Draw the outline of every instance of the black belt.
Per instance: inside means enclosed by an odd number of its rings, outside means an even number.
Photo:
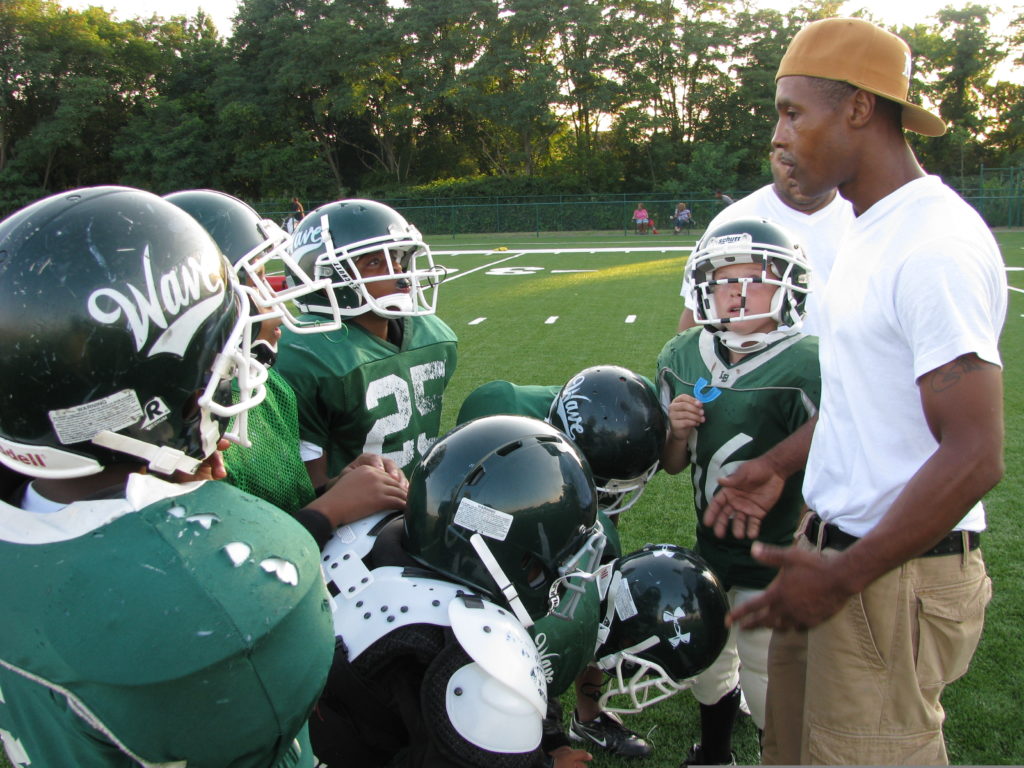
[[[843,551],[858,541],[859,537],[853,536],[843,531],[835,525],[823,522],[817,514],[813,514],[804,534],[810,542],[818,544],[819,529],[823,531],[821,535],[821,546]],[[964,531],[953,531],[948,534],[933,547],[919,556],[924,557],[954,554],[962,554],[964,550]],[[976,549],[980,546],[980,532],[965,532],[969,551]]]

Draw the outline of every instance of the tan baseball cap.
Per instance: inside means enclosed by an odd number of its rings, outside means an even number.
[[[776,78],[799,75],[842,81],[902,105],[902,124],[905,129],[927,136],[942,136],[947,126],[940,117],[907,100],[911,70],[911,53],[908,45],[899,37],[865,20],[853,18],[831,18],[810,23],[796,34],[781,61]]]

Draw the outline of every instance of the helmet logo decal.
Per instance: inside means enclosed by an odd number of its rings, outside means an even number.
[[[505,541],[513,522],[513,516],[464,497],[460,501],[457,511],[453,518],[453,523],[499,541]]]
[[[150,347],[148,357],[163,352],[183,356],[196,332],[207,319],[219,309],[222,303],[225,286],[220,269],[201,264],[198,259],[190,256],[179,271],[170,271],[160,276],[158,280],[154,278],[148,246],[142,257],[145,280],[145,293],[135,286],[128,283],[128,294],[114,288],[104,288],[93,291],[88,300],[89,313],[97,321],[106,324],[113,324],[119,321],[123,314],[133,335],[137,352],[141,352],[150,340],[150,323],[163,330]],[[203,293],[213,293],[207,298],[200,300]],[[104,300],[107,308],[100,304]]]
[[[577,376],[570,381],[559,395],[556,410],[558,416],[565,426],[564,431],[569,438],[575,441],[575,436],[584,432],[583,420],[580,411],[580,401],[590,402],[590,398],[577,393],[585,382],[585,376]]]
[[[676,648],[681,644],[689,644],[691,637],[691,632],[683,633],[679,621],[686,618],[686,614],[682,608],[677,606],[673,611],[663,611],[662,620],[667,623],[670,622],[674,624],[675,635],[668,640],[672,648]]]
[[[142,430],[148,430],[152,428],[169,417],[171,411],[161,397],[154,397],[143,406],[143,411],[146,419],[142,425]]]
[[[552,683],[554,679],[554,671],[555,665],[561,654],[549,650],[549,645],[546,633],[540,632],[533,639],[539,655],[541,668],[544,677],[547,683]]]
[[[318,226],[309,226],[311,227],[301,229],[294,234],[292,243],[293,257],[297,259],[313,248],[322,246],[322,227]]]

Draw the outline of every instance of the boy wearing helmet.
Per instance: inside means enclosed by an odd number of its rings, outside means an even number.
[[[471,391],[459,409],[458,423],[497,413],[516,414],[543,418],[567,436],[583,452],[597,483],[599,518],[609,538],[606,561],[622,553],[616,529],[619,514],[637,502],[658,466],[667,431],[667,417],[649,380],[623,367],[602,364],[580,370],[560,386],[517,385],[501,380],[490,381]],[[577,703],[568,736],[624,757],[648,756],[653,748],[638,734],[625,727],[618,715],[600,708],[601,688],[606,676],[595,667],[580,666],[575,682]],[[543,635],[546,641],[558,636],[562,646],[586,646],[566,640],[557,623]],[[552,695],[551,726],[562,721],[561,702]],[[557,694],[568,685],[561,684],[552,693]],[[583,665],[592,660],[584,654]]]
[[[589,468],[577,450],[553,426],[522,416],[490,416],[459,426],[435,443],[411,475],[406,515],[381,513],[338,529],[323,550],[323,568],[331,595],[338,645],[329,679],[311,728],[317,757],[328,766],[428,765],[434,768],[481,766],[580,768],[590,755],[564,745],[542,746],[542,725],[546,704],[546,663],[527,630],[536,622],[553,621],[588,634],[591,650],[596,644],[598,612],[588,599],[605,542],[596,518],[596,491]]]
[[[341,328],[324,333],[300,334],[290,327],[283,330],[277,367],[295,391],[299,412],[302,454],[314,486],[320,486],[363,452],[383,455],[408,474],[437,437],[440,427],[441,397],[456,367],[456,336],[435,313],[438,285],[444,275],[443,268],[435,267],[428,247],[415,227],[391,207],[369,200],[344,200],[318,207],[306,216],[291,237],[291,256],[298,270],[312,283],[328,286],[295,301],[303,312],[297,323],[314,327],[339,312],[346,320]]]
[[[810,271],[799,244],[787,231],[765,219],[735,219],[709,230],[698,244],[689,264],[697,327],[686,330],[667,342],[658,359],[658,376],[669,412],[670,432],[662,456],[662,467],[672,475],[691,465],[697,520],[717,490],[717,478],[787,437],[816,414],[820,390],[817,339],[800,333]],[[731,732],[740,703],[740,683],[757,728],[764,729],[769,628],[751,632],[731,632],[728,644],[716,663],[698,678],[693,690],[701,706],[701,741],[693,746],[684,764],[719,764],[731,762]],[[698,522],[697,549],[724,582],[732,605],[745,602],[765,590],[775,571],[756,562],[750,555],[751,541],[728,536],[722,539]],[[762,527],[762,539],[782,546],[791,543],[803,505],[799,476],[795,475]]]
[[[320,324],[304,326],[296,321],[286,307],[276,312],[273,307],[286,295],[295,300],[315,287],[311,284],[302,284],[281,295],[267,283],[266,265],[283,263],[287,271],[295,266],[286,250],[288,237],[274,222],[261,218],[255,210],[238,198],[215,190],[198,189],[175,192],[163,197],[187,212],[206,229],[242,279],[244,289],[249,293],[255,324],[251,346],[254,357],[267,368],[266,395],[263,401],[247,413],[251,445],[232,444],[223,453],[228,482],[294,515],[322,545],[337,525],[383,509],[404,509],[407,480],[392,460],[369,454],[361,454],[341,472],[328,495],[325,488],[314,489],[301,457],[298,414],[295,395],[287,381],[274,368],[283,322],[299,333],[318,333],[340,328],[340,315],[333,315]],[[310,507],[318,492],[325,498]]]
[[[9,586],[0,599],[5,631],[0,638],[0,729],[13,764],[64,766],[186,765],[193,766],[313,766],[305,725],[330,663],[333,641],[316,548],[303,529],[283,512],[224,483],[188,482],[194,477],[223,475],[215,458],[229,419],[236,418],[230,439],[246,442],[245,412],[263,399],[266,371],[251,357],[249,303],[208,232],[179,208],[147,192],[121,187],[97,187],[53,195],[0,221],[0,359],[5,367],[0,414],[0,459],[10,480],[0,510],[0,578]]]

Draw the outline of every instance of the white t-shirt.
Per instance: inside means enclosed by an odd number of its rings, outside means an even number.
[[[816,317],[818,313],[817,307],[833,266],[835,255],[847,229],[855,219],[849,202],[837,194],[828,205],[810,214],[798,211],[785,204],[775,191],[773,184],[768,184],[724,209],[708,224],[708,230],[737,219],[755,217],[764,218],[783,227],[799,240],[811,267],[810,293],[806,304],[807,314],[801,331],[808,334],[819,335]],[[688,308],[693,310],[692,301],[685,278],[681,292]]]
[[[989,229],[979,215],[935,175],[911,181],[872,206],[852,224],[837,255],[829,284],[820,305],[822,399],[805,475],[804,498],[822,518],[854,536],[864,536],[885,515],[906,484],[938,446],[924,419],[917,378],[971,351],[990,363],[1001,365],[997,343],[1007,309],[1007,281],[1001,254]],[[984,510],[979,502],[955,528],[977,531],[985,528]]]

